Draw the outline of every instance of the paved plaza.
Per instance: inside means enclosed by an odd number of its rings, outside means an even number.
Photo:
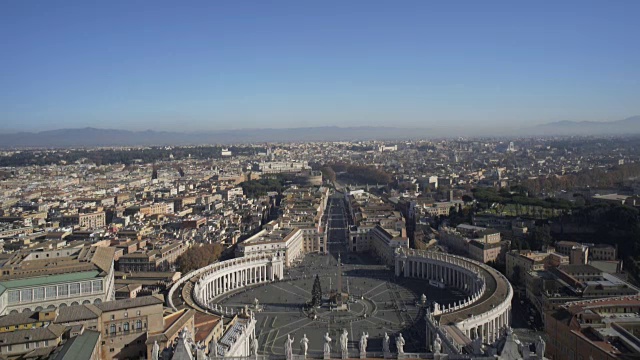
[[[283,344],[289,333],[297,345],[305,333],[309,339],[309,356],[322,357],[324,334],[328,332],[332,340],[332,353],[339,351],[339,334],[345,329],[349,332],[349,348],[353,355],[358,354],[358,342],[363,332],[369,333],[368,352],[382,352],[382,336],[386,331],[391,338],[391,350],[395,351],[394,338],[401,331],[406,341],[405,352],[425,352],[425,332],[424,309],[417,304],[423,292],[429,301],[445,303],[462,299],[464,294],[430,286],[423,280],[396,278],[390,269],[378,263],[371,255],[348,252],[346,244],[344,208],[342,202],[334,196],[329,204],[329,254],[308,254],[294,267],[287,270],[282,281],[240,290],[217,299],[217,303],[224,307],[252,307],[256,298],[262,311],[256,313],[257,324],[256,331],[259,341],[260,353],[266,355],[284,355]],[[352,298],[346,311],[331,311],[326,304],[312,314],[305,310],[305,304],[311,300],[311,291],[315,276],[319,274],[323,295],[327,295],[330,289],[336,289],[339,268],[338,257],[342,262],[343,288]],[[296,346],[294,353],[300,353]]]

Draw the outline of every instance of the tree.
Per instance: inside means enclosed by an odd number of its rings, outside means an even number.
[[[321,287],[320,280],[318,275],[316,275],[312,289],[312,293],[311,306],[316,307],[317,307],[321,306],[322,302],[322,292]]]
[[[521,268],[519,265],[515,265],[513,269],[512,279],[512,284],[516,285],[520,285],[521,279]]]
[[[546,246],[552,244],[552,237],[550,233],[550,227],[546,225],[541,226],[535,226],[530,233],[529,240],[530,245],[532,249],[539,250],[543,249],[545,245]]]
[[[321,173],[322,171],[323,178],[331,182],[335,182],[336,180],[336,175],[335,171],[330,167],[332,166],[325,166],[320,169]]]
[[[208,265],[218,260],[223,252],[224,248],[221,244],[216,243],[214,244],[196,245],[190,248],[182,254],[176,259],[176,266],[181,273],[185,274],[192,270],[194,270]]]

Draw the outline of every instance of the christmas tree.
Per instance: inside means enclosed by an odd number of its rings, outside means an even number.
[[[316,307],[321,306],[322,302],[322,292],[321,287],[320,280],[318,275],[316,275],[312,289],[312,293],[311,306]]]

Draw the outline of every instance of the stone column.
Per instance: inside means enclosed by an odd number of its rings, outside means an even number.
[[[489,341],[487,342],[492,343],[496,340],[494,339],[495,333],[495,319],[492,319],[490,323],[490,327],[489,331],[490,331]]]

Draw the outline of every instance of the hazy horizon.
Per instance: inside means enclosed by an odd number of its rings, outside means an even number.
[[[640,9],[638,1],[583,1],[520,3],[501,1],[448,4],[413,1],[400,2],[366,1],[303,3],[295,1],[257,2],[139,2],[117,1],[107,3],[34,1],[30,2],[6,2],[0,15],[0,29],[4,50],[0,62],[0,78],[4,91],[0,92],[0,115],[3,133],[89,127],[109,129],[193,132],[236,129],[383,126],[410,128],[451,127],[469,129],[516,128],[559,121],[617,121],[640,113],[637,96],[640,92],[640,51],[637,47],[640,25],[634,17]]]

